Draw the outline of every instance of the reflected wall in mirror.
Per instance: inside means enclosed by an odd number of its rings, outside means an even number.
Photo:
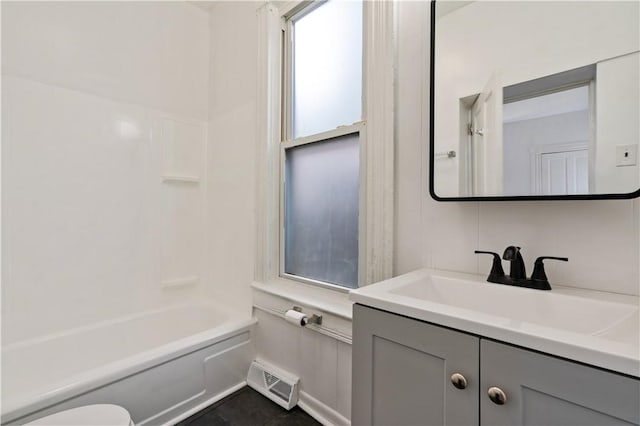
[[[640,1],[438,1],[432,3],[431,149],[430,188],[435,199],[510,199],[514,197],[545,198],[632,198],[640,195],[640,172],[638,146],[640,142]]]

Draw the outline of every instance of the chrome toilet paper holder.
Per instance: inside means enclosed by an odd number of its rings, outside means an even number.
[[[304,325],[311,324],[322,325],[322,315],[318,315],[314,314],[310,316],[312,317],[306,317],[306,320]],[[302,308],[294,305],[293,310],[302,313]]]

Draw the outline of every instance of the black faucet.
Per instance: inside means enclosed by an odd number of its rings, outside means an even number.
[[[544,290],[552,290],[545,272],[543,261],[549,259],[564,261],[568,261],[568,258],[564,257],[541,256],[537,258],[534,264],[534,269],[531,278],[526,278],[526,271],[524,261],[520,252],[520,247],[510,246],[505,249],[502,259],[511,261],[510,272],[509,276],[505,275],[502,266],[500,257],[497,253],[485,251],[474,251],[478,254],[489,254],[494,257],[491,271],[487,279],[488,282]]]

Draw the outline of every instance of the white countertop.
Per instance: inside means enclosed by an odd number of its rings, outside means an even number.
[[[482,276],[426,269],[422,269],[352,291],[349,298],[354,302],[413,318],[448,327],[630,375],[640,378],[640,297],[552,285],[552,291],[536,290],[486,282],[486,277]]]

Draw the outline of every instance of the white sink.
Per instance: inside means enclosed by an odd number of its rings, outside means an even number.
[[[594,334],[601,333],[639,311],[637,306],[589,298],[572,296],[552,291],[535,290],[490,283],[474,280],[431,274],[393,288],[390,293],[434,303],[470,310],[489,315],[502,317],[515,322],[522,322],[560,329],[582,334]]]
[[[423,269],[351,291],[350,299],[355,302],[402,315],[561,356],[640,377],[640,298],[636,297],[553,285],[553,289],[549,291],[530,289],[486,282],[486,277],[468,274]]]

